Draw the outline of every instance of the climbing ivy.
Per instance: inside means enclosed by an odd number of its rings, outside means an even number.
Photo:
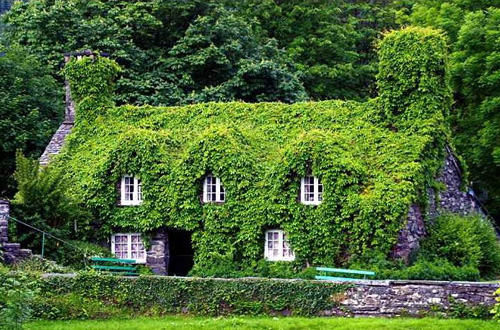
[[[74,61],[67,66],[65,72],[70,81],[77,104],[77,124],[63,152],[52,165],[63,169],[67,179],[73,183],[73,193],[79,196],[98,221],[101,235],[105,237],[118,229],[149,233],[162,226],[192,231],[196,266],[211,263],[212,258],[230,253],[236,262],[262,259],[265,229],[282,228],[287,232],[299,264],[331,264],[344,262],[349,255],[361,255],[368,251],[388,254],[396,242],[411,204],[427,200],[425,187],[431,184],[442,164],[443,149],[447,134],[444,117],[449,105],[449,91],[445,78],[445,45],[439,32],[428,29],[410,28],[387,34],[380,46],[381,63],[379,77],[380,97],[364,103],[337,101],[299,103],[291,105],[276,103],[208,103],[179,107],[125,106],[113,107],[110,101],[110,80],[117,71],[116,63],[107,59]],[[142,181],[144,202],[141,206],[117,206],[119,179],[126,173],[139,176]],[[323,202],[320,206],[303,205],[298,201],[300,178],[309,173],[320,178],[324,186]],[[226,190],[226,202],[222,204],[204,204],[200,202],[203,178],[208,174],[220,177]]]

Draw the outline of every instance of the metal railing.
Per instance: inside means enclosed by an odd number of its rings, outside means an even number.
[[[42,234],[42,240],[41,255],[42,259],[44,259],[45,253],[45,248],[46,238],[51,238],[63,243],[73,248],[82,252],[84,256],[84,262],[86,265],[87,258],[86,251],[75,245],[53,235],[53,234],[44,231],[31,225],[10,216],[8,216],[8,219],[25,226],[38,232]]]

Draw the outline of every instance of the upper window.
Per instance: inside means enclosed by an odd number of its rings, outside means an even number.
[[[307,176],[301,179],[301,194],[300,199],[303,204],[308,204],[317,205],[321,203],[323,198],[323,186],[321,182],[317,177],[311,176]]]
[[[287,239],[286,235],[283,230],[269,230],[265,232],[266,237],[265,248],[265,259],[272,261],[292,261],[296,258],[291,248]]]
[[[129,259],[134,260],[138,263],[146,263],[146,251],[142,241],[141,234],[136,233],[128,234],[123,234],[113,234],[111,241],[111,247],[112,251],[117,258],[124,259]]]
[[[203,194],[203,202],[207,203],[212,202],[219,202],[221,203],[225,201],[225,191],[221,183],[220,178],[212,176],[213,175],[209,175],[204,179]]]
[[[138,205],[142,203],[142,192],[141,181],[139,178],[129,175],[123,175],[121,183],[121,205]]]

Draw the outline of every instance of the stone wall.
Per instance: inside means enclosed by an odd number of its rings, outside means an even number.
[[[488,310],[495,304],[494,293],[499,287],[499,283],[440,282],[436,281],[360,281],[355,283],[354,287],[335,298],[339,303],[339,307],[332,310],[324,311],[321,315],[328,316],[332,315],[355,316],[382,316],[386,317],[405,316],[423,316],[432,311],[446,314],[455,308],[484,306]]]
[[[436,180],[443,183],[446,189],[438,193],[438,197],[436,202],[436,192],[432,189],[427,189],[428,197],[428,205],[426,215],[419,205],[412,205],[409,210],[406,227],[400,233],[397,244],[394,247],[392,253],[393,258],[402,259],[408,262],[412,253],[416,252],[420,246],[419,241],[426,235],[425,224],[425,219],[431,219],[440,213],[445,212],[450,212],[465,215],[475,213],[484,214],[471,190],[465,191],[463,189],[462,171],[457,160],[452,153],[451,149],[447,146],[446,151],[446,155],[442,170]]]
[[[0,245],[2,245],[6,243],[8,243],[8,218],[10,211],[10,206],[8,201],[4,200],[0,200]]]
[[[439,193],[438,206],[437,204],[438,211],[445,211],[465,215],[473,213],[482,213],[474,194],[470,188],[464,186],[462,176],[462,171],[457,160],[452,153],[449,147],[447,147],[444,167],[440,175],[438,176],[437,181],[444,183],[446,189]]]
[[[60,125],[60,126],[56,132],[52,137],[50,141],[39,160],[40,165],[45,166],[50,162],[51,157],[57,155],[61,150],[67,137],[71,132],[73,128],[74,124],[65,122]]]
[[[8,225],[10,210],[10,205],[8,201],[4,200],[0,200],[0,247],[3,252],[3,261],[7,264],[12,264],[24,259],[32,257],[32,251],[28,249],[21,249],[20,243],[9,243],[8,236]]]
[[[426,234],[424,218],[421,209],[418,205],[412,205],[409,210],[407,223],[405,227],[401,232],[397,243],[392,252],[392,257],[396,259],[402,259],[406,262],[410,261],[411,254],[416,252],[420,246],[420,241]]]
[[[149,251],[147,251],[147,258],[146,263],[156,275],[167,275],[168,268],[169,254],[169,248],[168,235],[165,229],[161,228],[156,231],[151,241],[151,247]]]

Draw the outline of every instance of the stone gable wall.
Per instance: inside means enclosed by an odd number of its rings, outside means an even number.
[[[420,206],[415,204],[410,207],[408,214],[407,223],[405,227],[401,232],[397,243],[392,252],[393,258],[402,259],[408,262],[412,254],[418,250],[420,241],[426,234],[425,223],[425,219],[430,219],[444,212],[449,212],[463,215],[474,214],[472,213],[484,214],[476,200],[475,196],[468,191],[463,190],[463,183],[461,169],[458,161],[452,153],[450,148],[446,146],[446,155],[441,173],[437,178],[437,182],[441,182],[445,185],[446,189],[439,192],[436,201],[436,192],[430,188],[427,190],[429,199],[428,202],[427,215],[423,212]]]

